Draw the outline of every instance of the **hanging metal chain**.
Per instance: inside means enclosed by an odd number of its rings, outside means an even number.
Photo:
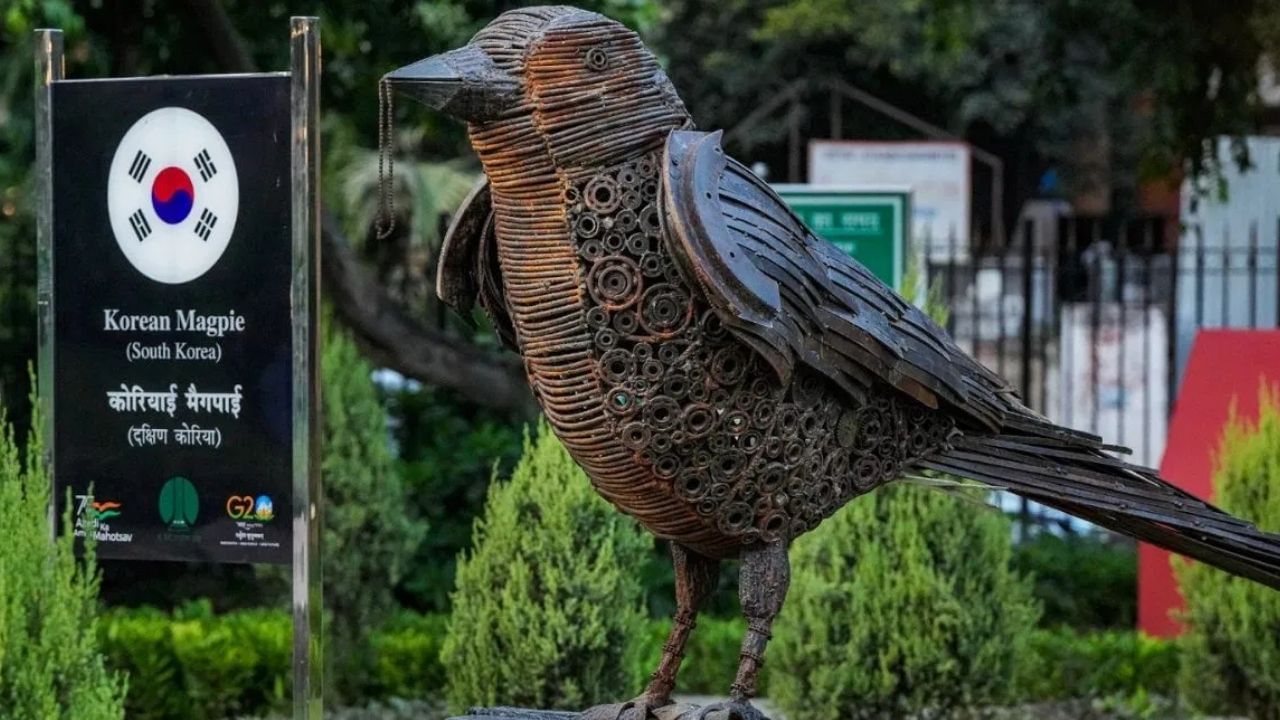
[[[385,77],[380,80],[378,88],[378,187],[379,191],[378,208],[378,216],[374,223],[377,240],[384,240],[392,234],[396,223],[394,193],[394,130],[393,125],[394,109],[392,89]]]

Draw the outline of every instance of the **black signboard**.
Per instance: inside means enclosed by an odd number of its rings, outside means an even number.
[[[99,557],[230,562],[289,562],[291,551],[293,446],[291,322],[291,86],[288,74],[248,76],[57,82],[52,84],[53,399],[54,492],[61,504],[69,488],[76,535],[94,534]]]

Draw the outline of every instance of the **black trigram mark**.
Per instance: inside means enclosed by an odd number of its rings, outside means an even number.
[[[139,209],[129,216],[129,222],[137,238],[140,242],[150,235],[152,230],[148,221],[143,211]]]
[[[148,170],[152,159],[140,150],[136,153],[128,172],[128,173],[136,182],[142,182],[143,178]]]
[[[207,149],[203,149],[194,157],[194,162],[198,169],[202,180],[207,181],[212,177],[217,174],[217,168],[212,162]]]
[[[195,229],[195,233],[203,240],[207,241],[213,229],[216,224],[217,218],[213,213],[207,209],[202,209],[201,214]]]

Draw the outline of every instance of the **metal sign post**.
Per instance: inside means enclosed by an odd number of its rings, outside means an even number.
[[[54,409],[52,399],[53,355],[53,321],[52,162],[52,85],[64,78],[63,33],[56,29],[35,30],[34,56],[35,144],[36,153],[35,184],[37,231],[37,305],[38,371],[37,410],[42,423],[39,429],[46,470],[52,478],[54,472],[53,439]],[[57,520],[52,503],[49,509],[51,531],[57,535]]]
[[[39,400],[46,462],[52,479],[55,518],[70,510],[73,536],[95,539],[99,558],[291,565],[293,584],[295,717],[320,719],[322,689],[320,535],[318,333],[319,35],[316,17],[291,20],[291,72],[92,80],[63,78],[61,32],[41,29],[35,33],[38,250]]]
[[[320,166],[319,109],[320,45],[318,17],[294,17],[291,21],[292,214],[293,399],[294,514],[293,523],[294,717],[302,720],[320,720],[322,713],[323,671],[321,557],[320,549],[321,507],[318,454],[320,405],[318,340],[319,302],[319,174]]]

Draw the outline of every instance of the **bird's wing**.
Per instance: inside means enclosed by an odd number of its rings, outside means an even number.
[[[669,136],[664,153],[662,199],[667,242],[686,280],[700,289],[720,319],[786,378],[801,364],[813,368],[856,397],[881,380],[928,406],[949,411],[972,426],[917,462],[915,467],[966,478],[1011,492],[1280,589],[1280,535],[1265,533],[1160,479],[1157,473],[1113,457],[1098,437],[1056,426],[1020,404],[1006,383],[962,352],[945,332],[844,253],[814,236],[771,189],[740,164],[725,157],[716,134],[676,131]]]
[[[699,289],[726,326],[764,357],[784,380],[801,364],[816,370],[856,398],[883,382],[931,408],[947,409],[981,427],[995,430],[1004,426],[1011,412],[1028,421],[1007,383],[962,352],[940,327],[845,253],[815,236],[771,189],[744,166],[727,157],[720,146],[720,132],[672,131],[665,145],[662,173],[662,218],[669,248],[687,281]]]
[[[437,296],[469,320],[471,310],[478,300],[503,344],[510,349],[517,350],[514,331],[502,289],[501,274],[496,251],[497,245],[490,190],[487,178],[482,177],[469,193],[459,210],[455,213],[444,238],[437,270]]]

